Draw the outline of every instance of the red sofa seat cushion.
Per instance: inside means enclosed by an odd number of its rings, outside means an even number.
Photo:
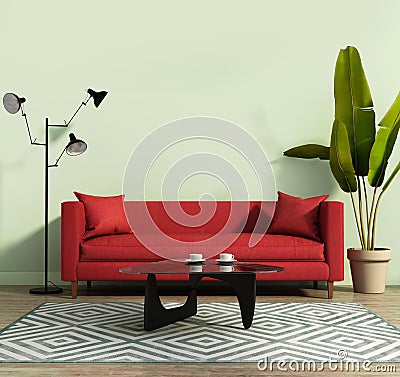
[[[250,249],[248,245],[251,234],[241,234],[231,247],[226,251],[235,255],[235,259],[245,261],[285,261],[324,261],[324,244],[319,242],[304,238],[292,236],[267,234],[263,236],[259,243],[254,247]]]
[[[284,260],[295,261],[300,260],[325,261],[324,248],[324,244],[307,238],[292,236],[267,234],[263,235],[261,239],[256,246],[249,248],[249,241],[252,233],[228,234],[230,233],[211,238],[213,234],[199,234],[194,237],[194,244],[190,246],[191,252],[201,253],[204,250],[211,250],[230,241],[235,240],[228,248],[224,249],[224,252],[234,254],[236,260],[249,261],[272,260]],[[197,243],[203,239],[203,243]]]
[[[286,260],[291,261],[324,261],[324,244],[304,238],[290,236],[274,235],[266,234],[256,246],[250,249],[248,245],[251,234],[247,233],[239,234],[236,240],[225,252],[234,253],[236,260],[249,261],[275,260],[278,261]],[[80,261],[154,261],[164,259],[145,248],[133,234],[122,234],[120,235],[113,235],[94,238],[81,243],[81,252]],[[205,247],[212,248],[213,244],[217,246],[218,241],[224,242],[223,238],[218,238],[206,243],[202,245],[197,244],[196,239],[193,235],[185,234],[171,235],[171,237],[187,242],[187,247],[181,247],[182,251],[182,258],[187,258],[190,252],[202,252]],[[157,236],[154,236],[153,242],[157,244]],[[198,237],[204,240],[204,234]],[[231,234],[226,236],[231,239],[233,235]],[[160,236],[160,242],[164,241]]]
[[[153,261],[162,260],[162,258],[145,248],[133,234],[119,234],[117,235],[112,235],[93,238],[81,243],[80,261]]]

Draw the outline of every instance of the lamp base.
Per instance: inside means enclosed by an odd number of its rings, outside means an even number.
[[[29,290],[29,293],[32,294],[55,294],[62,293],[63,291],[63,289],[58,287],[54,287],[53,286],[49,287],[43,287],[33,288]]]

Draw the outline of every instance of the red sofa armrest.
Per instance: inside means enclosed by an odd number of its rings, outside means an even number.
[[[340,281],[344,279],[344,211],[342,202],[330,201],[320,203],[320,209],[319,230],[321,239],[324,244],[326,262],[329,266],[329,281]]]
[[[85,230],[85,215],[83,203],[79,202],[63,202],[61,205],[61,279],[64,281],[77,281],[76,269],[79,261],[80,251],[80,246]]]

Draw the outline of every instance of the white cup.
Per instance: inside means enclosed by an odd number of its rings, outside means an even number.
[[[199,265],[201,266],[190,266],[190,273],[202,272],[202,270],[203,266]]]
[[[234,268],[233,266],[220,266],[220,272],[231,272],[235,269]]]
[[[234,256],[233,254],[223,253],[219,255],[220,259],[220,261],[227,262],[234,260]]]
[[[203,259],[203,255],[201,254],[190,254],[190,261],[194,262],[199,261],[201,261]]]

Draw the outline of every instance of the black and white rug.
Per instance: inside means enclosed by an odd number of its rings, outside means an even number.
[[[180,322],[149,332],[143,331],[143,303],[44,303],[4,329],[0,333],[0,362],[49,362],[53,363],[74,362],[134,362],[257,362],[266,358],[270,360],[325,361],[341,359],[363,361],[400,362],[400,331],[386,321],[358,303],[257,303],[253,326],[246,331],[242,326],[238,303],[199,303],[197,315]],[[170,303],[167,307],[177,306]]]

